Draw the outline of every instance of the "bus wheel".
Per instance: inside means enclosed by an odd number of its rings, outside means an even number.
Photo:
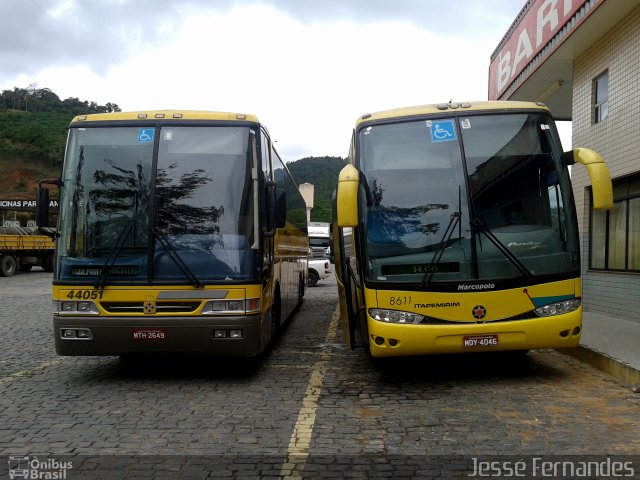
[[[9,255],[4,256],[0,257],[0,276],[8,277],[16,274],[17,262],[14,256]]]
[[[279,290],[278,292],[277,290],[274,296],[274,300],[271,311],[271,322],[272,320],[271,329],[271,337],[272,341],[276,339],[280,330],[281,318],[281,306]]]
[[[302,304],[304,295],[305,295],[305,286],[304,279],[303,275],[300,275],[299,281],[298,296],[298,303],[299,307]]]

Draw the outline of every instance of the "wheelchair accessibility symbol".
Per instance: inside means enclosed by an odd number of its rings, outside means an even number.
[[[444,120],[442,121],[432,121],[430,127],[430,134],[432,143],[449,141],[453,141],[457,139],[457,137],[454,122],[453,120]]]
[[[152,142],[154,137],[154,129],[150,128],[146,129],[141,128],[138,132],[138,142],[143,143],[145,143]]]

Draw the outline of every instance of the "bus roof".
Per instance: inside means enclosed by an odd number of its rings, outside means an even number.
[[[471,112],[487,110],[501,111],[515,109],[535,109],[548,111],[548,109],[543,103],[535,102],[511,101],[478,101],[476,102],[458,102],[405,107],[365,114],[358,118],[356,124],[356,128],[361,124],[381,120],[406,117],[413,117],[434,114],[441,114],[446,112],[453,113]]]
[[[229,112],[202,111],[190,110],[151,110],[147,111],[119,112],[82,115],[77,116],[72,120],[71,124],[88,122],[109,121],[166,120],[208,120],[253,122],[258,123],[258,119],[255,115]]]

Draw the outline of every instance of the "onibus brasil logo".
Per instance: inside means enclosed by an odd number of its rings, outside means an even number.
[[[24,456],[10,456],[8,461],[9,467],[9,475],[10,479],[22,478],[27,479],[50,480],[65,480],[67,477],[67,471],[73,468],[72,462],[61,461],[56,459],[52,459],[40,460],[36,457]]]

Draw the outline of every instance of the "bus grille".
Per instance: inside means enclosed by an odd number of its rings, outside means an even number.
[[[157,302],[155,306],[156,313],[188,313],[196,311],[200,305],[200,302],[189,302],[181,301],[179,302]],[[104,302],[100,305],[109,313],[144,313],[144,303],[139,301],[135,302]]]
[[[453,325],[478,324],[495,323],[511,321],[522,320],[530,320],[540,318],[532,312],[526,312],[526,313],[506,318],[491,320],[462,321],[453,321],[435,318],[431,317],[426,317],[419,323],[425,325]]]

